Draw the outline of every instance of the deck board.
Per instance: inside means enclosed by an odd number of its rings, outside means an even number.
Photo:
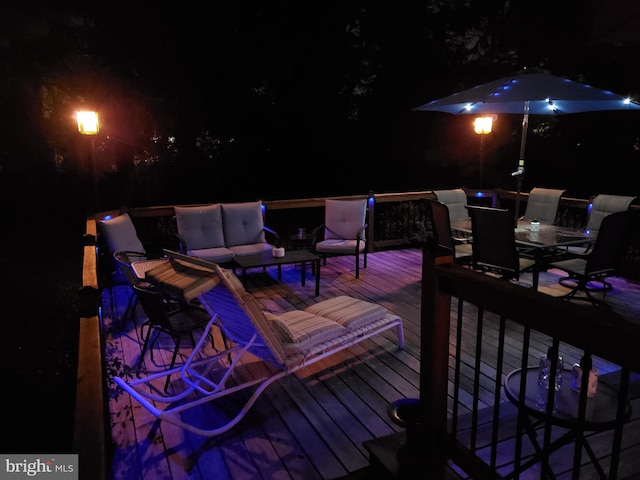
[[[308,269],[305,287],[300,284],[300,266],[282,266],[282,281],[276,280],[276,269],[247,271],[248,289],[267,311],[280,312],[301,308],[338,295],[349,295],[383,305],[404,319],[406,349],[398,350],[395,329],[386,331],[275,382],[260,397],[245,418],[229,432],[210,439],[183,430],[166,422],[159,422],[126,394],[116,395],[112,385],[109,402],[114,449],[112,478],[117,479],[157,478],[176,479],[238,479],[242,478],[287,479],[337,479],[361,470],[370,463],[364,442],[404,431],[389,418],[387,407],[398,398],[419,396],[422,253],[417,249],[374,252],[368,255],[368,267],[360,270],[360,279],[356,281],[353,257],[331,257],[321,268],[320,296],[314,297],[315,279]],[[491,379],[496,376],[497,319],[486,315],[482,329],[483,352],[478,398],[474,399],[474,379],[470,366],[474,363],[477,338],[477,315],[474,306],[465,304],[462,341],[462,412],[477,400],[481,406],[492,405],[494,396]],[[104,291],[106,355],[110,365],[121,369],[138,365],[140,354],[140,326],[145,320],[140,306],[135,311],[135,324],[129,321],[123,325],[110,318],[109,291]],[[640,285],[621,279],[613,279],[614,289],[606,295],[614,308],[636,321],[640,320]],[[636,415],[623,440],[626,449],[621,464],[621,474],[640,471],[640,462],[628,462],[629,455],[640,454],[640,415]],[[509,329],[505,352],[506,368],[520,368],[519,340],[523,331],[516,327]],[[158,339],[154,352],[155,363],[146,354],[144,364],[148,372],[160,369],[170,361],[171,340]],[[206,403],[188,413],[199,424],[214,427],[216,419],[230,415]],[[566,290],[557,283],[559,272],[541,272],[541,290],[557,296]],[[501,426],[501,441],[512,450],[515,420],[506,413]],[[548,338],[533,334],[530,353],[532,361],[547,348]],[[246,361],[241,370],[243,375],[260,376],[268,367],[258,361]],[[115,287],[116,312],[124,313],[127,292],[124,287]],[[578,360],[579,351],[562,345],[567,365]],[[181,347],[180,363],[191,350],[187,341]],[[603,373],[615,367],[596,359]],[[454,345],[457,326],[452,316],[451,340]],[[214,343],[221,346],[221,333],[216,332]],[[457,300],[452,299],[452,315],[457,310]],[[599,449],[609,441],[604,434]],[[633,393],[640,399],[640,390]],[[525,273],[523,280],[531,280]]]

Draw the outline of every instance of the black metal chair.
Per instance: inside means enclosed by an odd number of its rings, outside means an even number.
[[[143,362],[145,354],[148,349],[153,362],[153,346],[159,334],[163,333],[168,335],[173,339],[174,347],[169,367],[169,371],[174,367],[181,343],[185,338],[189,339],[195,348],[196,343],[194,332],[204,328],[210,320],[210,316],[204,308],[198,304],[182,302],[171,304],[164,294],[154,289],[143,288],[138,285],[133,285],[134,291],[147,316],[147,321],[141,326],[141,335],[144,340],[140,358]],[[213,346],[213,337],[210,331],[202,333],[208,336]],[[170,376],[166,378],[164,392],[168,390]]]
[[[446,204],[438,201],[430,200],[427,203],[429,209],[436,245],[447,250],[451,251],[454,256],[454,262],[463,265],[471,265],[473,256],[473,248],[469,239],[460,240],[453,237],[451,230],[450,217],[450,212]]]
[[[449,212],[449,218],[454,221],[468,219],[469,215],[468,211],[466,210],[467,206],[467,195],[463,188],[455,188],[457,189],[439,190],[434,190],[433,192],[439,202],[445,204]]]
[[[487,207],[467,206],[471,218],[472,228],[473,265],[474,269],[490,273],[508,280],[518,281],[522,272],[529,270],[533,271],[533,285],[537,287],[537,271],[534,267],[536,262],[532,259],[524,258],[520,255],[516,243],[513,216],[508,210]]]
[[[552,189],[536,187],[530,191],[523,219],[526,221],[531,221],[536,220],[544,224],[554,224],[556,219],[560,199],[566,190],[562,189]]]
[[[132,268],[132,262],[151,259],[146,253],[142,252],[120,250],[113,253],[113,257],[116,265],[122,275],[127,281],[132,290],[128,299],[126,308],[121,320],[123,326],[129,317],[133,318],[133,314],[138,303],[136,292],[132,287],[136,286],[149,289],[152,286],[138,278]]]
[[[563,285],[572,288],[563,298],[590,301],[593,305],[608,307],[604,300],[607,291],[611,289],[611,285],[604,279],[615,274],[624,255],[627,247],[633,220],[633,213],[629,211],[620,211],[608,215],[602,219],[596,241],[586,258],[573,258],[550,263],[549,267],[559,269],[568,273],[567,277],[562,278],[559,282]],[[590,293],[595,290],[603,291],[603,299],[597,299]],[[602,284],[601,288],[591,285],[592,282],[598,282]],[[582,297],[575,296],[580,292],[584,292],[586,296]]]
[[[588,219],[586,229],[591,232],[598,232],[600,228],[603,219],[608,215],[616,212],[629,210],[630,204],[638,197],[634,196],[627,196],[603,194],[598,194],[590,201]],[[594,244],[591,243],[585,246],[571,246],[566,249],[569,255],[579,258],[589,254]]]

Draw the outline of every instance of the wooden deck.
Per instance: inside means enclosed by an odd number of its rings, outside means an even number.
[[[368,267],[360,272],[360,280],[355,280],[353,257],[331,258],[321,271],[320,297],[314,297],[314,280],[301,287],[299,266],[283,266],[281,283],[275,280],[275,268],[264,273],[259,269],[248,272],[248,289],[269,311],[278,312],[304,307],[320,300],[344,294],[379,303],[404,319],[406,347],[398,351],[395,330],[390,330],[276,382],[263,393],[247,416],[232,430],[218,437],[208,439],[186,432],[166,423],[158,422],[143,408],[109,382],[109,404],[113,442],[112,478],[117,479],[336,479],[351,475],[367,478],[363,472],[369,465],[369,455],[364,442],[403,431],[389,417],[387,409],[396,399],[419,396],[419,356],[422,253],[417,249],[372,252],[368,257]],[[117,319],[125,311],[127,288],[115,287],[113,303],[105,289],[103,310],[106,348],[107,375],[134,375],[145,370],[140,365],[140,326],[145,318],[139,307],[134,320],[121,324]],[[640,322],[640,285],[621,279],[612,279],[614,289],[606,295],[614,310]],[[152,363],[147,353],[144,363],[147,373],[160,369],[169,362],[171,342],[158,339]],[[627,470],[640,476],[639,440],[630,438],[625,444],[630,454],[621,456]],[[553,271],[540,274],[540,291],[556,295],[567,290],[557,284],[560,272]],[[207,405],[189,414],[205,425],[216,415],[212,405]],[[267,367],[257,361],[244,365],[246,375],[255,375]],[[640,436],[640,424],[634,411],[635,437]],[[189,354],[190,345],[185,344],[180,354]],[[521,280],[531,280],[525,273]],[[464,335],[476,334],[471,330]]]

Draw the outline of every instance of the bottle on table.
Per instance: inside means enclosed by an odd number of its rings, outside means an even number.
[[[557,364],[556,368],[555,383],[551,378],[551,360],[553,357],[553,347],[549,347],[547,353],[542,355],[540,358],[540,362],[538,378],[538,385],[547,389],[553,384],[554,389],[557,391],[561,390],[563,378],[563,373],[564,365],[562,356],[558,355],[557,358]]]

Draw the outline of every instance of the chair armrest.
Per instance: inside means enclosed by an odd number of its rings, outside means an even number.
[[[116,263],[123,266],[127,268],[131,268],[131,262],[135,261],[151,259],[156,258],[144,252],[130,251],[119,251],[113,253],[113,257]]]
[[[315,246],[318,241],[322,241],[324,237],[323,231],[324,231],[325,224],[321,224],[312,229],[312,230],[310,234],[311,238],[311,246],[313,250],[315,250]]]
[[[176,233],[174,235],[178,242],[179,248],[179,253],[187,254],[188,249],[186,240],[180,235]]]
[[[459,237],[453,236],[454,243],[459,244],[468,244],[472,243],[472,237],[468,236],[469,237]]]

